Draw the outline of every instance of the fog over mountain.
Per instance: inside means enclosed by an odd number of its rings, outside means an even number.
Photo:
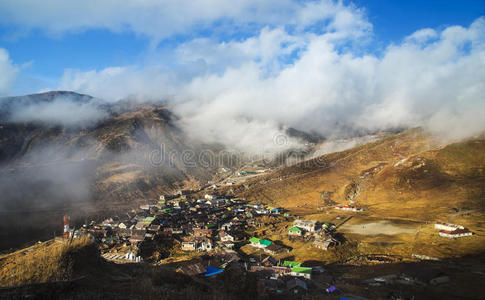
[[[219,152],[223,149],[220,145],[208,144],[203,145],[187,137],[177,124],[177,117],[162,105],[119,101],[115,103],[108,104],[101,100],[72,92],[50,92],[40,94],[0,99],[0,209],[0,241],[0,250],[32,238],[51,237],[63,213],[70,213],[73,221],[121,210],[126,206],[148,199],[157,199],[160,194],[176,192],[180,189],[202,187],[217,173]],[[213,154],[214,164],[205,164],[201,158],[203,150]],[[228,157],[224,161],[226,166],[239,166]]]
[[[76,93],[62,92],[49,93],[20,97],[0,98],[0,109],[5,121],[13,123],[35,123],[47,126],[61,126],[67,128],[75,128],[93,126],[99,121],[107,117],[109,113],[107,109],[107,105],[104,101],[85,95],[80,97]]]

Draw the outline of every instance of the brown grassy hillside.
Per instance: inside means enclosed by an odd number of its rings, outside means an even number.
[[[26,284],[39,283],[72,279],[75,271],[79,272],[83,264],[88,265],[99,259],[98,251],[87,236],[82,238],[74,240],[70,243],[66,241],[55,241],[53,240],[32,246],[6,255],[0,256],[0,286],[13,286]]]
[[[425,207],[422,217],[427,217],[434,209],[443,209],[447,212],[453,208],[480,209],[485,200],[483,190],[485,182],[485,139],[479,139],[456,143],[441,147],[439,141],[435,140],[419,129],[412,129],[397,135],[392,135],[375,142],[363,145],[344,151],[325,155],[281,170],[266,176],[258,178],[235,190],[241,195],[253,200],[264,201],[292,209],[305,208],[312,210],[325,205],[324,200],[345,204],[354,202],[370,211],[385,211],[393,216],[407,217],[411,214],[416,219],[421,213],[414,208]],[[413,209],[412,213],[408,212],[407,208]]]
[[[5,255],[0,256],[0,299],[22,299],[26,298],[41,299],[243,299],[256,297],[256,280],[251,274],[246,276],[238,269],[226,268],[224,274],[210,280],[191,277],[175,272],[180,265],[176,263],[159,266],[135,263],[117,264],[106,261],[100,257],[97,247],[87,238],[75,239],[70,243],[66,241],[49,241]]]
[[[353,218],[340,229],[353,246],[352,253],[387,253],[408,256],[417,253],[438,257],[447,257],[483,253],[485,238],[484,224],[485,210],[485,138],[479,137],[443,146],[420,129],[413,129],[344,151],[325,155],[309,161],[285,168],[266,176],[257,178],[238,187],[231,187],[240,196],[254,201],[269,203],[289,209],[291,213],[309,219],[339,224],[349,217]],[[461,224],[473,231],[475,236],[457,241],[439,237],[432,225],[436,220]],[[289,254],[303,260],[313,257],[329,261],[339,260],[330,252],[319,252],[318,257],[310,245],[299,245],[285,241],[295,249]],[[357,205],[364,208],[364,212],[346,212],[333,209],[336,203]],[[280,236],[286,236],[282,227]]]

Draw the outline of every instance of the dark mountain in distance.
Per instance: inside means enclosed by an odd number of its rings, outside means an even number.
[[[306,143],[314,143],[314,144],[322,142],[326,139],[325,138],[317,133],[309,133],[290,127],[285,130],[285,132],[289,137],[293,137],[301,140]]]
[[[14,110],[20,107],[32,105],[36,105],[44,103],[52,103],[55,99],[59,99],[61,98],[70,100],[79,103],[88,103],[94,100],[98,102],[102,101],[91,96],[77,93],[69,91],[51,91],[47,92],[20,96],[4,97],[0,97],[0,119],[3,121],[8,119],[11,115]]]
[[[50,91],[46,92],[19,96],[1,97],[0,102],[4,103],[7,102],[23,102],[23,104],[27,104],[29,102],[39,103],[40,102],[50,102],[59,97],[69,97],[77,101],[82,102],[86,102],[90,101],[95,98],[91,96],[70,91]]]

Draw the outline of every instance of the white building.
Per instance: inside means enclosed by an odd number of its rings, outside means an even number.
[[[212,200],[217,199],[217,196],[215,195],[207,194],[203,197],[208,200]]]
[[[211,244],[210,240],[205,240],[201,242],[198,249],[200,251],[211,251],[213,250],[212,243]]]
[[[437,222],[434,227],[436,229],[448,231],[453,231],[457,229],[464,229],[464,227],[460,225],[448,223],[441,222]]]
[[[126,253],[125,259],[132,261],[135,261],[136,257],[134,253],[133,252],[130,252]]]
[[[466,228],[462,229],[456,229],[452,231],[442,230],[440,230],[439,235],[439,236],[449,238],[456,238],[468,236],[472,236],[470,235],[474,234],[467,229]]]
[[[192,241],[184,241],[186,242],[182,242],[181,246],[181,250],[184,251],[192,251],[196,250],[196,242]]]
[[[307,278],[305,279],[311,279],[311,268],[293,268],[291,272],[290,273],[291,276]],[[299,270],[300,269],[302,270]]]
[[[229,242],[234,242],[234,238],[233,236],[229,234],[224,231],[222,231],[219,233],[220,239],[221,241],[226,242],[231,241]]]
[[[226,231],[230,231],[232,228],[232,224],[230,223],[225,223],[221,225],[221,230]]]
[[[317,221],[311,220],[295,220],[293,224],[293,226],[303,229],[308,232],[313,232],[317,229],[316,228]]]

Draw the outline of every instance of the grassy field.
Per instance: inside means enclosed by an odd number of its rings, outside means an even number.
[[[483,233],[483,215],[478,215],[472,219],[456,219],[457,223],[465,225],[474,232],[474,236],[457,239],[442,238],[438,234],[438,230],[434,229],[434,222],[428,222],[397,218],[384,218],[377,216],[361,215],[354,213],[333,212],[329,214],[323,213],[302,215],[303,218],[333,223],[338,225],[351,215],[353,217],[340,227],[338,232],[343,234],[346,242],[339,246],[326,251],[318,249],[312,246],[312,241],[305,241],[301,238],[289,238],[287,231],[290,226],[291,222],[284,222],[277,224],[275,228],[270,227],[260,228],[258,232],[263,232],[267,234],[257,236],[281,243],[293,249],[288,253],[275,256],[278,260],[295,260],[311,264],[322,265],[330,263],[345,261],[351,257],[370,254],[378,254],[397,255],[406,260],[413,260],[412,254],[425,255],[441,259],[454,258],[483,252],[485,243],[485,237]],[[240,249],[243,253],[257,257],[266,253],[249,245],[245,245]]]
[[[74,256],[78,256],[93,244],[88,236],[79,239],[75,239],[71,242],[53,240],[35,245],[6,255],[0,256],[0,286],[13,286],[22,284],[37,283],[60,280],[66,280],[71,278],[75,263]]]

